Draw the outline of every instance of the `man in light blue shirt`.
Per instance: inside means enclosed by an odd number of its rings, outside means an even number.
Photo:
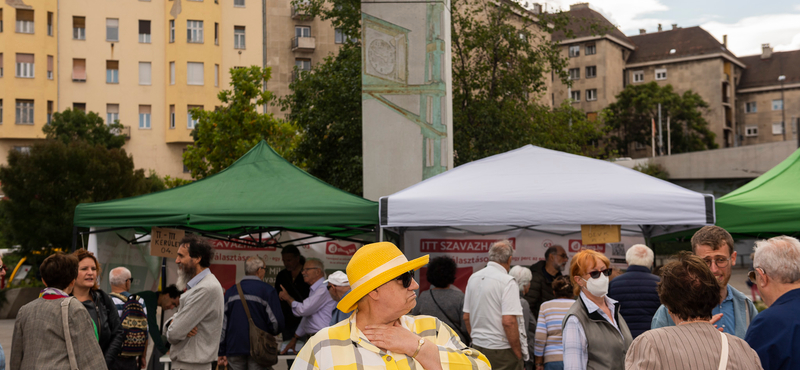
[[[283,287],[279,294],[279,298],[287,302],[291,305],[293,314],[302,318],[294,336],[282,352],[283,355],[290,349],[294,349],[296,342],[300,339],[316,334],[319,330],[328,326],[331,319],[332,310],[336,306],[336,302],[332,299],[326,288],[324,269],[322,261],[316,258],[308,258],[303,268],[302,273],[305,282],[310,285],[310,292],[309,297],[300,302],[293,299]]]

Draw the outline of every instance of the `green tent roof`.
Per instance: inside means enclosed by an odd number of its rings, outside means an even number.
[[[746,234],[758,237],[767,237],[777,234],[784,234],[791,235],[800,232],[800,149],[782,162],[764,174],[736,190],[718,199],[716,203],[717,220],[716,224],[733,234]]]
[[[150,228],[154,226],[165,227],[181,227],[225,234],[235,234],[254,229],[278,229],[293,230],[316,234],[342,237],[365,233],[364,229],[371,228],[378,224],[378,204],[338,189],[306,173],[279,156],[265,141],[262,141],[228,168],[214,175],[187,185],[146,195],[96,203],[77,205],[73,225],[81,227],[101,227],[105,228],[124,227]]]

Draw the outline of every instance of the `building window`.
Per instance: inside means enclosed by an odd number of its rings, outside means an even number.
[[[3,11],[1,7],[0,10],[0,32],[3,32]]]
[[[335,43],[338,44],[343,44],[344,42],[344,35],[342,29],[338,28],[336,28],[335,31]]]
[[[237,49],[245,49],[245,26],[235,26],[234,29],[234,48]]]
[[[579,102],[580,100],[580,91],[571,91],[571,99],[573,103],[575,102]]]
[[[203,21],[191,20],[187,20],[187,42],[192,43],[203,43]]]
[[[297,59],[296,60],[296,65],[299,71],[310,71],[311,69],[311,60],[309,59],[305,59],[299,58]]]
[[[107,32],[106,39],[108,41],[119,41],[119,19],[107,18],[106,21],[106,34]]]
[[[52,55],[48,55],[47,58],[47,78],[51,80],[55,79],[54,78],[54,58]]]
[[[201,109],[204,107],[202,106],[197,106],[189,105],[188,107],[187,120],[187,128],[190,129],[194,129],[198,123],[198,119],[194,119],[192,116],[191,110],[195,108]]]
[[[781,122],[777,122],[772,124],[772,134],[775,135],[782,135],[783,133],[783,125]]]
[[[3,77],[4,73],[3,60],[3,53],[0,53],[0,77]]]
[[[644,71],[633,71],[632,74],[632,79],[634,83],[643,82],[644,80]]]
[[[757,111],[757,107],[756,102],[746,102],[745,105],[745,112],[748,113],[756,113]]]
[[[219,45],[219,24],[215,22],[214,27],[214,39],[215,45]]]
[[[580,54],[580,46],[578,45],[574,45],[576,46],[570,46],[569,49],[569,57],[578,57]]]
[[[53,101],[47,101],[47,124],[51,124],[52,123],[53,107],[54,109]],[[2,109],[0,109],[0,116],[2,113]]]
[[[21,100],[17,99],[16,102],[16,124],[34,124],[34,100]]]
[[[47,12],[47,35],[49,36],[53,36],[53,13],[51,12]]]
[[[151,20],[139,20],[139,43],[151,43]]]
[[[203,66],[204,66],[202,62],[187,62],[187,85],[204,85]]]
[[[16,33],[23,33],[34,34],[34,11],[27,9],[16,9]]]
[[[4,110],[3,109],[3,101],[4,100],[0,99],[0,124],[4,123],[3,122],[3,114]]]
[[[169,41],[170,43],[174,43],[175,39],[175,20],[169,20]]]
[[[151,85],[151,76],[152,72],[151,66],[151,62],[139,62],[139,85]]]
[[[176,73],[175,66],[175,62],[170,62],[169,65],[170,81],[170,85],[175,85],[175,79]]]
[[[85,21],[85,17],[73,16],[73,39],[78,40],[85,40],[86,34]]]
[[[139,105],[139,129],[151,129],[151,105]]]
[[[580,68],[572,68],[574,69],[569,69],[569,76],[570,80],[576,80],[580,79]]]
[[[596,101],[597,99],[597,89],[590,89],[586,90],[586,101]]]
[[[296,36],[297,38],[306,37],[310,37],[310,27],[304,26],[295,26]]]
[[[29,154],[31,149],[31,146],[13,146],[13,150],[16,152],[23,154]]]
[[[34,78],[34,71],[35,67],[34,58],[34,54],[24,54],[16,53],[16,77],[25,78]]]
[[[748,137],[753,137],[758,136],[758,127],[756,126],[747,126],[745,131],[745,135]]]
[[[169,127],[170,129],[174,129],[175,127],[175,105],[170,105],[169,108],[169,115],[170,113],[169,120]]]
[[[781,99],[777,99],[772,101],[772,109],[773,111],[778,110],[782,110],[783,108],[783,102]]]
[[[119,104],[107,104],[107,115],[106,124],[109,125],[116,123],[119,119]]]
[[[586,67],[586,72],[585,77],[588,78],[595,78],[596,76],[596,66],[588,66],[590,67]]]
[[[115,84],[119,83],[119,61],[107,60],[106,63],[106,82],[110,84]]]
[[[86,59],[73,59],[73,65],[72,80],[75,82],[85,82],[87,78],[86,71]]]
[[[665,69],[656,69],[655,72],[655,79],[658,80],[666,80],[667,78],[667,70]]]
[[[86,103],[73,102],[73,111],[79,111],[86,112]]]
[[[596,54],[596,45],[594,44],[590,44],[585,46],[585,55],[592,55]]]
[[[214,69],[214,86],[217,87],[219,86],[219,65],[217,64],[215,64]]]
[[[245,7],[245,0],[234,0],[234,7]]]

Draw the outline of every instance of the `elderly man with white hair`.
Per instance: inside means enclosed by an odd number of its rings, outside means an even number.
[[[531,287],[532,274],[529,268],[517,265],[511,268],[509,273],[515,280],[519,286],[520,302],[523,313],[521,316],[517,316],[520,335],[520,342],[526,369],[533,369],[534,338],[536,330],[536,320],[534,320],[530,305],[524,296]]]
[[[146,363],[147,333],[147,316],[144,299],[137,296],[132,297],[140,305],[132,305],[127,303],[132,296],[130,291],[133,280],[131,272],[126,267],[116,267],[109,272],[109,281],[111,288],[111,298],[116,306],[125,335],[122,350],[112,365],[114,369],[136,369],[143,368]]]
[[[765,370],[784,369],[800,369],[800,316],[796,313],[800,304],[800,243],[795,237],[779,236],[757,242],[753,262],[754,270],[750,271],[749,278],[756,285],[768,308],[753,319],[744,340],[756,351]]]
[[[625,320],[634,339],[639,335],[651,328],[651,321],[661,304],[656,288],[661,278],[651,273],[650,269],[653,263],[654,257],[653,251],[645,245],[637,244],[629,248],[626,254],[626,260],[629,266],[625,273],[615,278],[610,282],[608,296],[618,301],[620,305],[620,313]]]

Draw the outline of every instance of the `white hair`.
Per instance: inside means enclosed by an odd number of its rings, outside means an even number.
[[[785,284],[797,282],[800,278],[800,241],[795,238],[787,236],[780,236],[765,240],[757,241],[753,261],[753,267],[763,269],[766,274],[771,278],[777,281]]]
[[[630,265],[642,266],[649,268],[652,266],[654,259],[654,254],[652,250],[645,245],[641,244],[637,244],[630,247],[626,253],[626,262]]]
[[[254,256],[255,257],[250,257],[245,260],[245,275],[256,275],[260,268],[265,267],[265,263],[260,257]]]
[[[495,262],[501,264],[506,264],[513,255],[513,249],[510,242],[507,240],[501,240],[493,243],[489,251],[489,255],[488,257],[489,261]]]
[[[532,279],[532,274],[529,268],[522,266],[518,265],[512,267],[509,272],[509,273],[516,281],[519,287],[520,294],[524,291],[524,287],[530,283]]]
[[[109,283],[113,286],[120,286],[124,287],[127,280],[131,278],[131,272],[127,268],[123,267],[118,267],[113,269],[109,273]]]
[[[307,258],[306,260],[306,264],[310,263],[316,267],[318,267],[323,276],[326,276],[325,271],[324,264],[321,259],[311,257],[313,258]]]

